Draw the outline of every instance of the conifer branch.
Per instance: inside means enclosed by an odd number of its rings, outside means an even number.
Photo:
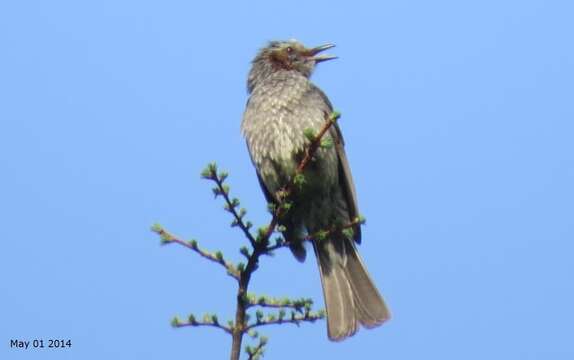
[[[176,317],[173,318],[171,323],[173,327],[177,328],[186,327],[212,327],[223,330],[225,332],[231,335],[231,327],[229,327],[219,323],[217,316],[215,315],[205,314],[202,320],[197,320],[193,315],[189,315],[188,321],[182,321]]]
[[[306,310],[303,314],[298,314],[294,311],[291,311],[290,316],[286,318],[286,313],[284,310],[280,310],[277,314],[268,314],[266,317],[260,312],[257,313],[258,315],[255,322],[250,324],[246,327],[247,331],[258,327],[270,325],[293,324],[299,326],[303,322],[310,322],[312,323],[318,320],[324,319],[326,313],[322,310],[315,312],[311,312],[310,310]]]
[[[266,337],[262,336],[259,338],[259,342],[258,345],[254,347],[248,346],[247,345],[245,350],[248,355],[248,360],[258,360],[263,356],[264,352],[264,348],[268,341]]]
[[[168,244],[175,243],[192,250],[202,257],[220,265],[226,269],[228,275],[239,281],[240,274],[238,268],[229,261],[225,260],[221,251],[217,251],[214,253],[209,252],[200,248],[196,240],[185,241],[172,234],[167,231],[159,224],[152,225],[152,231],[156,232],[160,236],[162,244],[166,245]]]
[[[303,313],[305,308],[310,308],[313,304],[313,300],[305,298],[294,300],[288,298],[284,298],[280,299],[263,296],[256,297],[250,293],[247,298],[248,303],[247,307],[255,307],[272,308],[281,309],[290,308],[298,312]]]
[[[237,208],[239,207],[240,203],[239,199],[235,198],[230,198],[229,193],[230,189],[224,182],[228,176],[228,172],[217,173],[217,168],[215,163],[210,163],[202,173],[203,178],[215,182],[216,186],[212,189],[215,196],[223,196],[225,203],[225,210],[232,214],[233,218],[234,218],[231,224],[232,227],[238,226],[242,231],[253,247],[254,247],[256,242],[249,229],[253,225],[248,221],[244,223],[243,219],[247,211],[242,207],[237,213]]]
[[[278,225],[281,219],[293,204],[289,201],[293,192],[305,182],[304,171],[313,158],[318,149],[332,147],[332,138],[323,138],[340,116],[338,112],[326,115],[326,121],[317,134],[311,129],[305,130],[304,134],[309,141],[304,151],[304,155],[297,167],[293,176],[287,185],[275,194],[275,201],[271,208],[272,217],[268,225],[258,229],[256,235],[251,233],[252,223],[244,220],[247,211],[240,207],[240,200],[230,197],[230,187],[224,183],[229,174],[225,172],[219,172],[215,163],[210,163],[201,174],[203,178],[214,182],[213,192],[216,197],[221,196],[224,202],[224,209],[232,215],[233,219],[231,225],[240,229],[251,245],[251,250],[243,245],[239,251],[246,259],[246,263],[234,264],[225,259],[220,251],[213,253],[200,248],[195,240],[185,241],[170,233],[159,225],[154,225],[151,229],[160,236],[162,244],[175,243],[192,250],[204,258],[223,266],[229,275],[238,282],[235,319],[224,325],[219,322],[216,315],[205,315],[202,320],[198,320],[191,314],[186,322],[175,317],[172,321],[172,327],[212,327],[220,329],[232,336],[231,360],[239,360],[243,336],[247,334],[255,339],[259,336],[254,329],[261,326],[287,324],[299,325],[304,322],[313,322],[325,318],[325,312],[321,310],[316,312],[310,311],[314,301],[303,298],[294,300],[286,298],[281,299],[264,296],[256,296],[247,292],[253,272],[257,270],[261,255],[270,255],[277,250],[290,244],[279,236],[272,244],[270,240],[273,233],[285,231]],[[336,232],[342,232],[351,238],[353,228],[364,223],[364,218],[358,217],[348,224],[340,225],[308,235],[304,240],[319,240],[327,237]],[[259,359],[263,354],[267,339],[262,336],[256,346],[246,346],[245,350],[251,360]],[[249,309],[254,307],[278,310],[266,314],[260,309],[255,311],[255,320],[250,322]]]

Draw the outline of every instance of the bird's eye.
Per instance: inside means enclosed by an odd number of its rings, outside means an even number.
[[[293,48],[291,47],[287,47],[286,49],[287,53],[292,53],[293,52]]]

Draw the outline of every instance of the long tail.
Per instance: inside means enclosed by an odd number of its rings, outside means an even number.
[[[341,341],[350,336],[354,335],[358,329],[358,323],[367,328],[372,328],[380,325],[390,318],[390,313],[384,301],[367,272],[352,240],[342,237],[332,239],[326,239],[319,241],[313,241],[314,247],[320,270],[327,315],[328,336],[331,341]]]

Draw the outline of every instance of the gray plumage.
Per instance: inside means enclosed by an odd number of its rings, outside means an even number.
[[[248,90],[250,94],[241,127],[262,188],[269,202],[277,202],[275,193],[289,182],[303,156],[302,151],[308,142],[303,131],[308,128],[319,130],[325,123],[327,117],[333,110],[327,96],[309,80],[316,64],[335,57],[318,53],[334,46],[329,44],[310,49],[293,40],[271,42],[256,55],[248,79]],[[305,170],[305,182],[302,188],[292,194],[293,206],[280,221],[286,229],[283,234],[296,258],[303,262],[306,254],[302,239],[308,234],[349,223],[359,215],[354,185],[345,153],[342,135],[336,123],[325,136],[333,140],[334,146],[330,148],[320,148]],[[320,269],[327,314],[328,335],[331,340],[340,341],[356,332],[359,324],[369,328],[380,325],[389,318],[388,309],[370,277],[356,249],[355,242],[360,243],[361,237],[360,226],[353,228],[353,239],[346,238],[342,233],[320,241],[314,240],[313,245]]]

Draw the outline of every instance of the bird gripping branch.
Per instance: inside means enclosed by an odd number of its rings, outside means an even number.
[[[296,40],[285,41],[273,41],[259,51],[254,60],[248,78],[247,87],[250,94],[241,127],[261,186],[269,203],[278,204],[281,200],[277,195],[295,174],[310,139],[305,134],[307,129],[318,131],[333,111],[332,105],[326,95],[316,86],[309,79],[318,63],[337,58],[322,52],[335,46],[328,44],[308,49]],[[290,195],[291,207],[279,220],[284,236],[296,258],[302,262],[306,256],[304,241],[310,235],[350,223],[359,217],[356,193],[345,151],[341,132],[336,122],[323,137],[335,146],[320,147],[304,171],[304,183]],[[311,240],[319,266],[327,315],[328,337],[334,341],[339,341],[355,334],[360,324],[368,329],[379,325],[390,318],[388,309],[367,271],[355,245],[361,241],[360,223],[350,231],[328,232],[325,238]]]

